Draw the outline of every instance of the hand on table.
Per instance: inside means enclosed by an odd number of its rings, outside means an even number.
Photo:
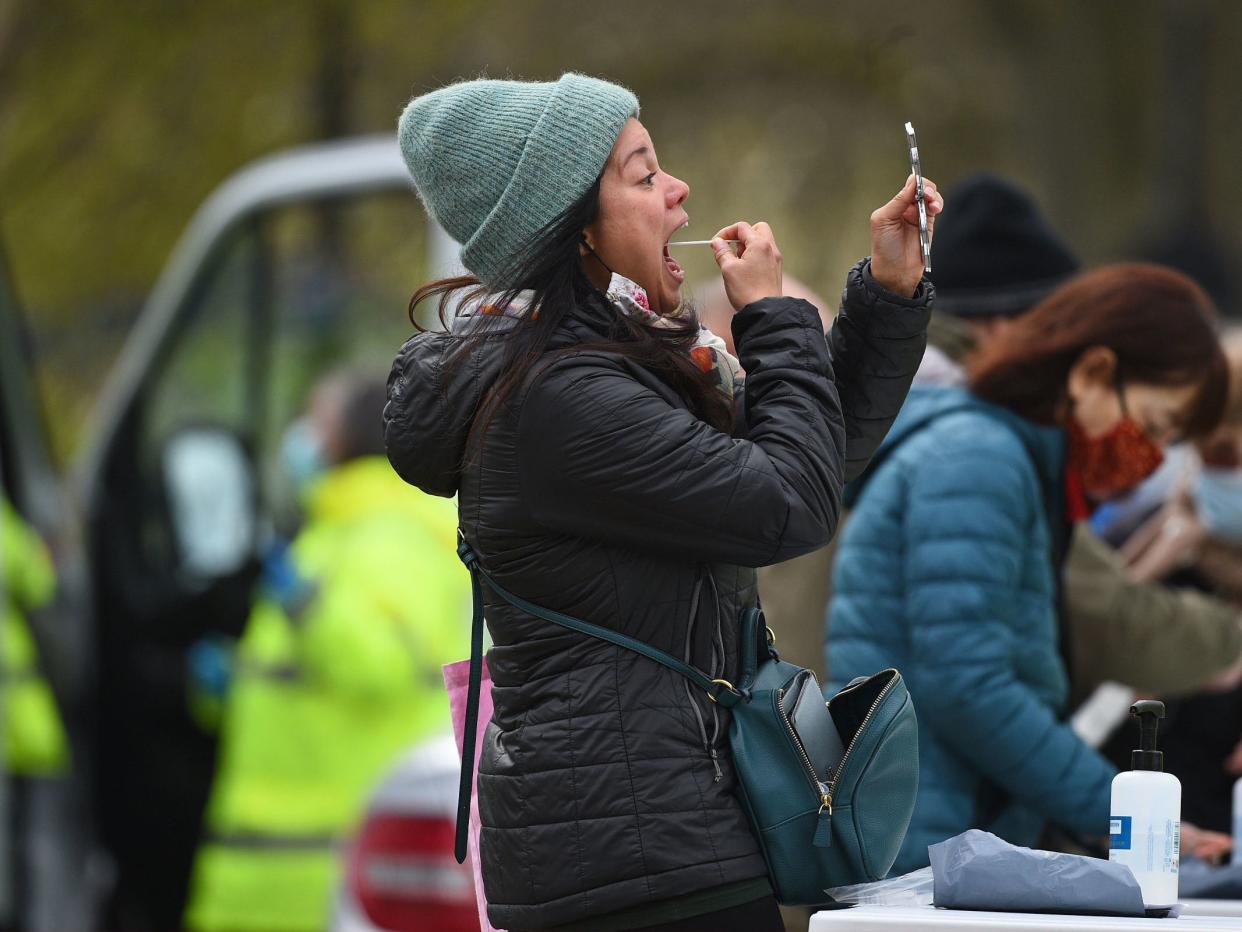
[[[1240,741],[1226,760],[1223,766],[1226,772],[1235,777],[1242,776],[1242,741]]]
[[[1206,537],[1206,532],[1199,520],[1192,505],[1175,498],[1134,534],[1120,552],[1127,562],[1130,577],[1139,582],[1159,581],[1177,570],[1193,564]]]
[[[1181,826],[1181,850],[1211,864],[1219,864],[1224,856],[1233,850],[1233,840],[1230,835],[1202,829],[1184,821]]]

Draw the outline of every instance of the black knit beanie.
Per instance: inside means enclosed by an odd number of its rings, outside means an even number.
[[[1027,311],[1079,270],[1081,263],[1040,212],[1034,201],[1016,186],[992,174],[978,174],[960,183],[945,196],[946,210],[937,218],[932,249],[932,278],[937,289],[936,309],[962,317],[1015,316]]]

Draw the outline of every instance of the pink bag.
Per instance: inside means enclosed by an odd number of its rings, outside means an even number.
[[[474,776],[475,784],[471,798],[468,855],[473,875],[479,914],[481,932],[497,932],[487,919],[487,906],[480,864],[479,849],[480,822],[478,804],[478,754],[483,745],[483,736],[493,712],[490,672],[485,659],[483,661],[476,740],[476,758],[474,764]],[[459,753],[463,750],[470,661],[467,659],[443,666],[444,683],[449,694],[453,727]]]

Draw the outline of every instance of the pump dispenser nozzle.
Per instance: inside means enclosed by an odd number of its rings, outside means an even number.
[[[1157,749],[1158,722],[1166,717],[1165,703],[1155,700],[1141,700],[1133,704],[1130,709],[1130,714],[1138,719],[1140,732],[1140,748],[1132,751],[1132,770],[1163,771],[1163,753]]]

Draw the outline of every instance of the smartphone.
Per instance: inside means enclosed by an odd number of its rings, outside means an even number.
[[[916,180],[916,197],[919,219],[919,233],[925,273],[931,273],[930,239],[928,225],[928,218],[924,193],[923,179],[915,131],[911,122],[906,122],[905,126],[911,166],[911,170]]]
[[[795,731],[801,740],[817,776],[823,780],[832,780],[845,752],[844,746],[829,712],[823,695],[814,675],[808,672],[786,692],[783,704]]]

